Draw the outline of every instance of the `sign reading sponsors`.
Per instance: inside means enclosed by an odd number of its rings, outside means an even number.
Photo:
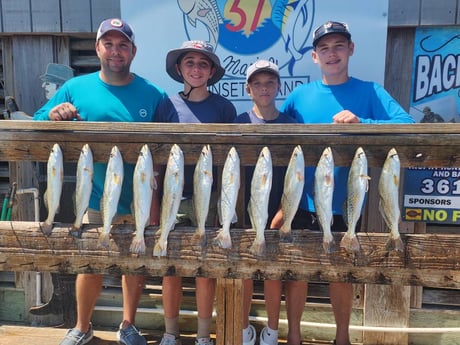
[[[460,168],[407,168],[405,175],[405,188],[403,202],[402,218],[406,221],[415,221],[433,223],[460,224]]]

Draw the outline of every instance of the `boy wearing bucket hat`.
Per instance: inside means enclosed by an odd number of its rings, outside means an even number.
[[[208,90],[208,86],[213,85],[221,79],[225,72],[218,57],[214,52],[214,47],[206,41],[185,41],[180,48],[169,51],[166,58],[166,70],[171,78],[183,84],[183,89],[161,104],[155,121],[162,122],[187,123],[232,123],[236,116],[236,110],[232,103],[223,97]],[[163,287],[162,294],[165,323],[165,332],[160,345],[180,345],[178,320],[182,297],[182,277],[166,276],[163,279]],[[211,345],[210,332],[215,292],[216,280],[210,278],[196,277],[196,293],[198,316],[197,345]],[[191,202],[193,193],[193,176],[194,166],[186,166],[184,175],[185,181],[182,201],[178,213],[178,224],[191,225],[195,223]],[[214,184],[207,225],[214,225],[216,210],[216,197],[215,189],[217,178],[214,178]]]

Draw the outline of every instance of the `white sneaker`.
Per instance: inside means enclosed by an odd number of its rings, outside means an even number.
[[[264,327],[261,332],[260,335],[260,340],[259,338],[260,344],[261,345],[271,345],[264,340],[264,336],[266,336],[267,331],[267,327]]]
[[[249,328],[252,335],[251,339],[247,342],[243,342],[243,345],[255,345],[256,337],[256,331],[254,327],[255,326],[249,325],[248,329]]]
[[[159,345],[181,345],[181,342],[180,338],[176,338],[174,335],[166,333],[164,333],[163,337]]]

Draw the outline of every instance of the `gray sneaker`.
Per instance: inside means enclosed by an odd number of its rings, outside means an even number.
[[[123,329],[121,327],[121,323],[119,329],[117,332],[117,339],[120,344],[129,345],[147,345],[146,339],[142,336],[140,331],[133,325],[129,325],[127,328]]]
[[[69,329],[66,334],[64,338],[61,342],[60,345],[83,345],[88,343],[92,340],[93,336],[93,333],[92,324],[90,323],[88,331],[84,333],[79,330],[75,328]]]
[[[181,345],[181,341],[180,338],[176,338],[174,335],[166,333],[164,333],[164,334],[161,341],[159,345]]]
[[[195,342],[195,345],[214,345],[213,341],[209,338],[197,338]]]

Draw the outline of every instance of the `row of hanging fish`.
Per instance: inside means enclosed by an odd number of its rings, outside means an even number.
[[[369,183],[368,168],[366,154],[360,146],[356,151],[350,167],[347,184],[347,196],[344,207],[344,219],[347,226],[347,230],[341,240],[340,246],[349,252],[355,253],[361,250],[356,231],[356,226],[361,215]],[[383,166],[378,185],[379,195],[379,210],[390,232],[386,247],[389,250],[403,251],[404,247],[399,230],[400,215],[399,200],[400,160],[396,151],[393,147],[388,153]],[[318,221],[323,233],[323,248],[326,253],[330,253],[336,250],[334,239],[331,232],[331,227],[333,219],[332,206],[332,201],[334,186],[334,162],[331,149],[327,146],[319,160],[315,174],[314,191],[314,203]]]
[[[166,256],[168,235],[174,228],[184,185],[184,154],[177,144],[171,147],[164,177],[160,217],[159,237],[153,249],[153,256]],[[130,248],[131,253],[145,254],[144,232],[150,221],[150,212],[153,190],[157,188],[156,177],[153,168],[153,159],[147,144],[141,148],[135,167],[133,178],[133,201],[132,210],[135,223],[135,233]],[[264,256],[266,248],[264,234],[268,218],[268,204],[272,183],[272,159],[268,147],[264,147],[259,155],[251,182],[250,197],[248,211],[252,227],[257,234],[249,250],[253,255]],[[361,249],[356,233],[356,225],[361,215],[369,180],[366,155],[361,147],[356,150],[349,172],[344,217],[347,228],[339,246],[350,252],[357,252]],[[403,251],[404,247],[399,232],[400,211],[399,206],[399,182],[400,164],[397,152],[394,148],[388,152],[379,181],[379,210],[390,232],[387,249]],[[334,187],[334,161],[331,147],[326,147],[318,162],[314,178],[314,201],[318,223],[323,233],[323,248],[326,253],[331,253],[337,249],[331,229],[333,219],[332,202]],[[236,222],[236,207],[240,182],[240,162],[237,150],[233,146],[229,151],[224,164],[218,206],[219,221],[221,225],[214,243],[224,249],[232,248],[230,232],[231,224]],[[283,223],[279,231],[281,242],[292,242],[291,225],[302,196],[305,170],[304,156],[300,144],[294,148],[286,170],[281,204]],[[103,194],[100,207],[103,225],[99,240],[100,247],[108,248],[112,221],[116,214],[124,176],[121,152],[115,145],[111,151],[108,162]],[[208,215],[213,179],[211,146],[205,144],[197,161],[193,179],[194,183],[193,202],[197,226],[193,239],[200,242],[205,238],[205,223]],[[83,217],[88,207],[92,188],[93,158],[89,145],[84,144],[77,165],[76,186],[74,201],[75,220],[70,231],[75,237],[80,234]],[[44,234],[51,234],[55,214],[58,213],[64,175],[62,149],[55,143],[50,153],[47,168],[47,189],[44,196],[45,204],[48,210],[48,216],[42,224]]]

